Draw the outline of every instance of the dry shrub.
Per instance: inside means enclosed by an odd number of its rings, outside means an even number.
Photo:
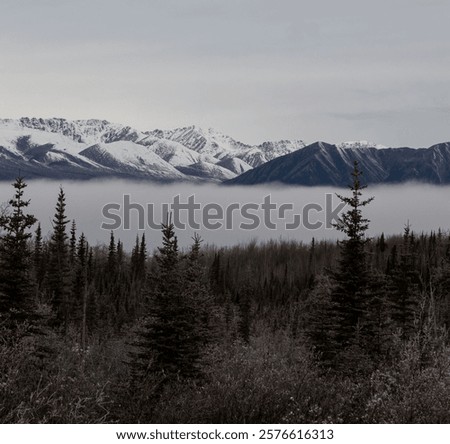
[[[18,332],[14,341],[0,345],[0,423],[100,423],[107,422],[111,414],[112,402],[110,398],[111,387],[119,377],[121,369],[120,360],[122,343],[95,345],[84,351],[68,342],[64,342],[55,335],[49,333],[45,336],[40,335],[28,336]],[[45,341],[46,354],[39,353]]]

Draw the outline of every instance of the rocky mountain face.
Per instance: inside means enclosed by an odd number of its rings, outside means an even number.
[[[426,148],[383,148],[355,143],[335,145],[320,142],[316,142],[298,151],[279,157],[251,170],[227,182],[229,184],[251,185],[275,182],[290,184],[312,186],[319,185],[346,186],[349,182],[349,174],[352,169],[353,162],[357,160],[363,173],[363,182],[370,184],[388,184],[412,181],[436,184],[450,184],[450,142],[442,143]]]
[[[204,130],[195,126],[170,130],[139,131],[130,127],[111,123],[103,120],[81,120],[22,118],[17,120],[7,119],[0,120],[0,180],[11,180],[20,173],[28,178],[83,179],[107,177],[115,177],[145,179],[159,181],[209,181],[220,182],[234,178],[281,155],[288,154],[306,145],[301,141],[267,142],[258,146],[246,145],[212,129]]]

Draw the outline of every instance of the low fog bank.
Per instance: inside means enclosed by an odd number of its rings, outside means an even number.
[[[248,242],[252,240],[262,241],[272,239],[293,239],[309,243],[313,236],[317,239],[336,239],[341,236],[333,229],[322,228],[312,229],[304,226],[304,220],[300,227],[294,230],[287,230],[285,224],[293,222],[294,213],[303,216],[302,209],[311,203],[309,224],[326,223],[325,211],[319,210],[326,207],[327,194],[333,194],[331,210],[340,202],[333,193],[349,194],[349,190],[326,187],[309,188],[305,187],[264,186],[252,187],[226,187],[215,185],[174,184],[170,185],[117,180],[105,181],[76,182],[70,181],[60,183],[54,181],[37,180],[28,182],[26,198],[31,199],[30,210],[41,222],[44,233],[49,233],[60,184],[64,188],[67,198],[67,216],[76,220],[79,233],[84,232],[92,245],[108,243],[110,230],[101,228],[102,223],[114,222],[102,214],[103,206],[112,203],[120,205],[120,210],[111,210],[110,214],[123,217],[124,195],[129,195],[129,203],[143,205],[146,223],[149,215],[148,204],[153,204],[154,214],[149,214],[153,223],[160,223],[163,217],[163,204],[172,204],[177,195],[182,204],[187,202],[189,196],[195,196],[195,203],[201,205],[201,209],[195,211],[195,222],[202,224],[202,212],[205,204],[218,204],[224,211],[223,218],[209,222],[226,224],[227,209],[233,202],[242,206],[246,204],[261,205],[270,194],[270,203],[279,205],[277,209],[272,210],[270,220],[276,227],[264,227],[264,209],[247,208],[247,212],[259,217],[261,224],[257,229],[241,230],[239,223],[254,224],[256,216],[251,218],[239,216],[237,209],[232,212],[233,226],[216,230],[200,229],[178,229],[177,233],[181,247],[188,245],[193,234],[197,231],[207,244],[222,246]],[[365,196],[375,196],[375,200],[367,207],[365,213],[371,221],[369,234],[373,236],[381,234],[400,234],[408,220],[415,232],[442,229],[446,231],[450,228],[450,187],[413,184],[403,185],[370,187],[365,190]],[[143,232],[138,225],[138,211],[134,209],[130,211],[130,229],[118,228],[114,234],[123,241],[127,250],[132,248],[136,235]],[[145,232],[151,251],[160,244],[160,230],[146,227]],[[0,186],[0,202],[5,202],[11,197],[14,191],[10,184],[2,182]],[[285,210],[285,218],[279,218],[281,204],[293,204],[294,210]],[[187,211],[183,211],[181,222],[188,222]]]

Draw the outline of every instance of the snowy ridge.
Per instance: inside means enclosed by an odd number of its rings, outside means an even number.
[[[70,178],[79,179],[110,176],[140,178],[162,181],[174,181],[183,180],[200,181],[204,180],[218,182],[230,179],[272,159],[304,147],[303,141],[267,142],[258,146],[250,146],[212,129],[205,130],[196,126],[167,130],[142,131],[126,126],[96,119],[84,120],[70,120],[59,118],[42,119],[25,117],[18,119],[0,119],[0,168],[0,179],[12,179],[20,172],[29,177]]]
[[[175,141],[199,153],[211,156],[218,159],[231,158],[239,158],[251,167],[255,167],[275,158],[292,152],[305,146],[304,142],[300,140],[290,141],[285,140],[277,142],[266,142],[260,145],[251,146],[238,141],[211,128],[204,130],[196,126],[192,126],[173,130],[156,130],[149,133],[152,136]]]
[[[80,143],[93,144],[97,142],[104,142],[108,143],[120,140],[132,141],[136,141],[146,136],[134,129],[117,124],[113,124],[105,120],[89,119],[91,120],[80,120],[72,121],[60,118],[47,119],[27,118],[22,118],[17,122],[20,127],[38,130],[48,133],[56,133],[71,138],[75,141]]]

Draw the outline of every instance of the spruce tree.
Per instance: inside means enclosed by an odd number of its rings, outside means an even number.
[[[40,223],[39,223],[35,233],[33,253],[33,275],[36,287],[36,293],[38,298],[42,297],[43,286],[44,284],[47,271],[47,252],[44,246],[42,235],[42,231]]]
[[[136,236],[135,246],[133,247],[131,255],[131,273],[133,278],[137,278],[139,275],[139,253],[140,247],[139,240],[139,236]]]
[[[94,256],[93,249],[86,241],[86,252],[87,256],[86,263],[86,280],[88,288],[87,299],[86,322],[86,326],[87,330],[92,332],[98,327],[99,321],[98,296],[95,290],[94,281],[95,277]]]
[[[67,333],[70,312],[69,301],[71,286],[71,280],[69,264],[68,239],[66,231],[66,227],[69,221],[66,215],[66,199],[64,191],[61,187],[58,195],[54,218],[53,219],[53,231],[50,242],[50,263],[48,273],[48,288],[50,295],[51,304],[53,309],[53,322],[56,327],[64,327],[64,332]]]
[[[333,286],[328,275],[321,275],[316,276],[313,288],[309,292],[306,302],[306,310],[305,314],[306,326],[306,334],[321,365],[328,367],[333,366],[337,347],[333,333],[336,327],[335,323],[336,319],[336,308],[332,300],[332,294]]]
[[[183,259],[179,252],[173,224],[169,222],[162,226],[163,239],[155,258],[157,267],[150,279],[149,300],[144,328],[137,343],[138,351],[134,356],[133,366],[137,374],[141,377],[150,373],[161,376],[167,381],[183,378],[192,377],[198,374],[198,362],[201,347],[205,340],[204,329],[199,323],[204,325],[203,315],[198,318],[200,301],[204,301],[206,293],[201,283],[197,280],[203,272],[198,262],[199,254],[199,244],[196,240],[187,261],[187,269],[183,269]]]
[[[391,315],[396,327],[401,329],[403,339],[405,339],[411,336],[415,330],[415,322],[417,317],[420,298],[420,275],[416,267],[417,255],[414,249],[414,236],[408,223],[404,230],[403,240],[398,258],[394,266],[390,272],[389,297],[389,301],[391,309]]]
[[[343,214],[335,227],[346,235],[346,239],[340,242],[340,256],[337,269],[333,274],[334,282],[334,288],[332,292],[333,316],[335,320],[334,331],[334,338],[340,349],[347,347],[354,346],[358,337],[357,333],[364,315],[365,307],[363,296],[369,281],[369,274],[367,260],[366,245],[369,240],[366,236],[366,232],[369,226],[369,220],[363,216],[362,209],[372,201],[373,197],[366,199],[362,199],[362,192],[366,187],[361,184],[361,172],[356,160],[352,172],[351,196],[349,197],[338,194],[339,199],[348,206],[348,210]]]
[[[146,241],[145,237],[145,233],[143,233],[142,236],[139,248],[138,263],[138,273],[140,278],[142,279],[145,277],[146,271],[147,249]]]
[[[210,320],[213,312],[212,295],[207,274],[206,267],[202,264],[201,239],[199,235],[195,234],[191,248],[186,258],[185,269],[183,275],[183,292],[184,304],[186,308],[185,315],[191,330],[190,340],[189,355],[187,358],[187,364],[190,369],[188,373],[193,375],[197,372],[202,353],[211,336],[210,327]]]
[[[108,251],[107,273],[109,280],[110,278],[110,283],[115,281],[117,269],[117,252],[114,234],[111,230],[110,237],[110,241]]]
[[[130,262],[130,273],[129,277],[130,281],[130,293],[127,299],[127,311],[131,318],[135,318],[136,316],[141,310],[143,303],[143,295],[147,277],[146,265],[147,261],[147,249],[144,233],[140,241],[138,236],[136,236],[136,243],[132,250]]]
[[[76,304],[76,311],[81,333],[81,344],[83,351],[87,346],[87,336],[88,332],[87,325],[87,310],[92,307],[88,307],[89,300],[88,291],[88,247],[84,233],[82,233],[76,247],[76,268],[74,284],[74,300]]]
[[[40,266],[42,260],[43,252],[43,244],[41,224],[39,222],[36,230],[35,233],[33,259],[35,265],[35,269],[38,270]]]
[[[73,265],[75,260],[77,247],[76,225],[76,224],[75,220],[73,220],[72,223],[70,232],[69,253],[69,261],[71,265]]]
[[[31,316],[34,310],[34,303],[31,273],[31,254],[28,243],[32,235],[29,230],[36,223],[36,219],[33,215],[25,213],[30,201],[23,199],[24,191],[27,186],[22,177],[18,177],[13,185],[15,192],[14,196],[9,202],[11,211],[2,215],[0,219],[0,227],[5,234],[0,239],[0,299],[0,312],[6,315],[13,321],[22,321]]]
[[[124,255],[123,244],[120,239],[119,239],[117,243],[116,253],[117,257],[117,264],[120,270],[122,268],[124,260]]]

